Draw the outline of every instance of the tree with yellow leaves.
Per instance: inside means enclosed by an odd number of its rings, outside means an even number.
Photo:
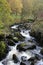
[[[16,15],[21,13],[22,5],[22,4],[21,0],[8,0],[9,3],[11,8],[12,12],[16,14]]]

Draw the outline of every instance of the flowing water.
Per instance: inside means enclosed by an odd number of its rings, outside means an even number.
[[[40,60],[35,63],[35,65],[43,65],[43,57],[40,53],[40,49],[42,48],[36,45],[36,49],[32,50],[29,50],[28,52],[28,50],[24,52],[23,50],[23,52],[19,52],[16,48],[19,43],[14,46],[10,46],[8,47],[12,50],[10,51],[9,52],[7,56],[4,60],[0,61],[0,65],[20,65],[21,60],[22,62],[21,57],[24,56],[26,57],[26,61],[27,60],[32,57],[34,57],[35,54],[37,54],[42,58]],[[30,31],[31,30],[21,29],[20,34],[25,37],[25,38],[24,42],[28,43],[28,41],[32,39],[34,42],[34,37],[31,37],[29,33]],[[17,58],[18,56],[19,62],[18,63],[14,63],[14,61],[12,59],[13,54],[16,54]],[[19,25],[15,25],[11,28],[16,29],[17,29]],[[31,64],[27,62],[26,65],[30,65]],[[35,42],[34,43],[35,45]],[[30,44],[31,44],[31,43],[30,42]]]

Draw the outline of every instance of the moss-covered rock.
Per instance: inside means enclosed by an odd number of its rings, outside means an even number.
[[[36,47],[37,46],[33,44],[33,45],[28,44],[24,43],[22,43],[18,45],[17,48],[19,51],[23,51],[35,49]]]
[[[30,35],[31,35],[36,38],[36,39],[40,46],[43,46],[43,21],[37,21],[33,23],[31,27],[31,31]]]
[[[24,37],[19,33],[21,32],[15,32],[14,35],[16,37],[20,40],[18,41],[23,41],[24,39]]]
[[[19,44],[17,47],[17,51],[18,49],[21,53],[21,51],[25,51],[27,49],[23,48],[27,45],[25,43],[21,43],[23,44]]]
[[[19,39],[17,37],[13,37],[13,41],[16,43],[18,43]]]
[[[4,41],[0,41],[0,60],[4,59],[5,58],[8,51],[8,49],[6,43]]]

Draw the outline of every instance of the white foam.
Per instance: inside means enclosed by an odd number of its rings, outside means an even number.
[[[15,25],[10,28],[14,29],[17,29],[18,25]]]
[[[39,60],[41,61],[39,61],[34,65],[43,65],[43,60]]]
[[[20,61],[22,56],[26,56],[28,60],[31,56],[32,55],[29,55],[25,52],[20,52],[22,53],[18,52],[18,50],[16,48],[17,46],[13,47],[12,48],[12,49],[9,53],[7,57],[7,59],[10,59],[11,61],[13,54],[17,54],[16,55],[19,59]]]
[[[0,61],[0,65],[4,65],[1,63]]]
[[[7,65],[20,65],[20,63],[14,63],[13,61],[9,61],[8,60]]]
[[[21,62],[21,57],[23,56],[27,57],[25,58],[28,59],[32,57],[33,56],[29,51],[25,52],[18,52],[17,48],[16,50],[17,45],[13,46],[9,46],[11,50],[11,52],[10,50],[7,56],[4,60],[1,61],[4,62],[4,61],[8,63],[5,65],[20,65],[19,61],[17,64],[14,63],[12,59],[14,53],[16,55],[20,62]],[[31,37],[29,33],[30,30],[21,30],[20,34],[26,38],[28,38],[25,40],[30,39],[31,39]],[[37,62],[36,65],[43,65],[43,60],[41,60]],[[18,25],[15,25],[10,28],[17,29]],[[40,50],[34,50],[34,51],[32,52],[37,53],[37,51],[38,51],[39,54]],[[0,61],[0,65],[4,65],[1,63]]]
[[[22,36],[23,36],[30,39],[31,37],[28,30],[21,30],[21,32],[20,32]]]

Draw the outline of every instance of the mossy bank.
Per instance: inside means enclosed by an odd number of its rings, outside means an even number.
[[[36,38],[36,39],[39,44],[39,45],[43,46],[43,21],[37,21],[33,23],[31,27],[31,31],[30,35],[31,35]]]

